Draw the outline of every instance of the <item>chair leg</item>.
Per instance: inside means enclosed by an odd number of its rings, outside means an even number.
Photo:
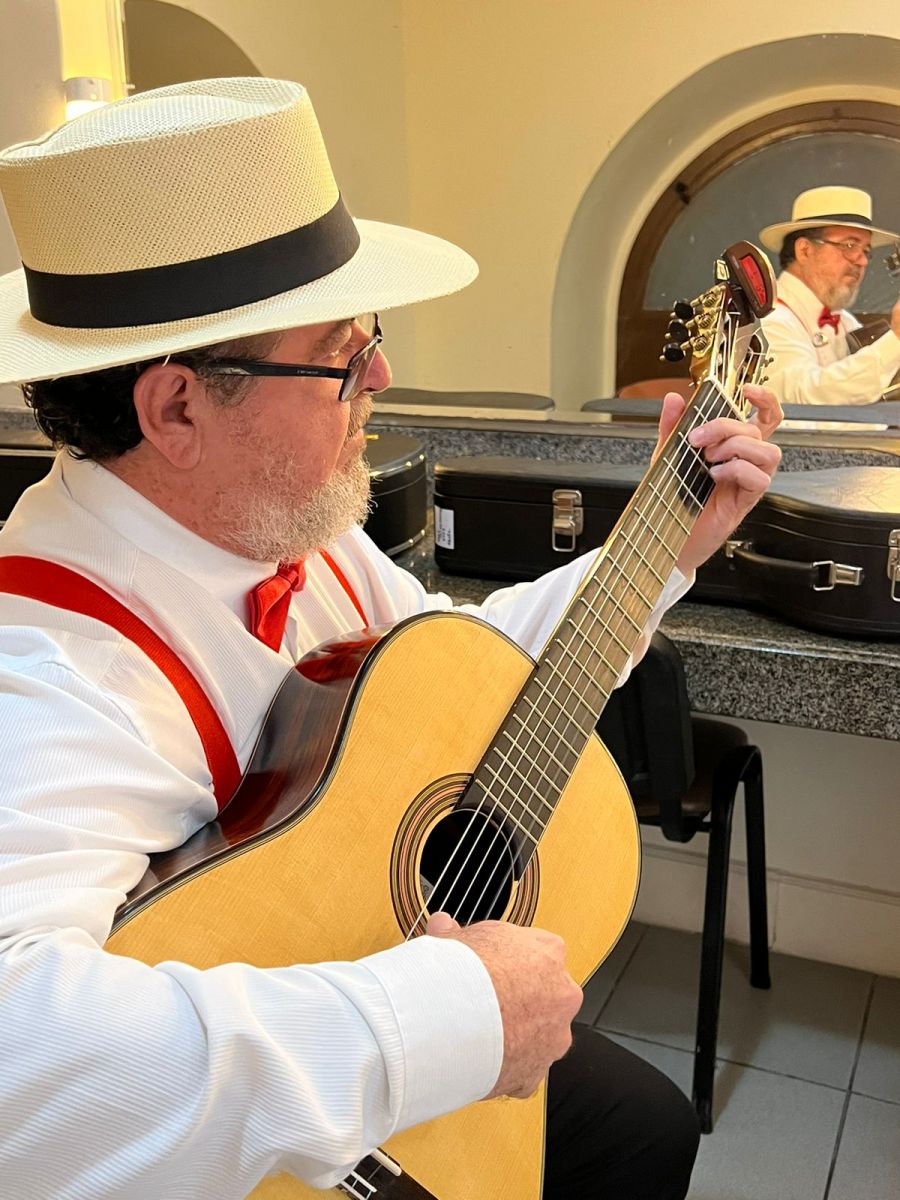
[[[706,892],[702,942],[693,1085],[693,1100],[703,1134],[712,1132],[712,1106],[723,958],[729,858],[734,801],[738,781],[730,771],[726,773],[720,768],[716,778],[710,818]]]
[[[750,932],[750,986],[768,990],[771,986],[769,966],[765,840],[762,765],[760,752],[756,750],[744,774],[744,788],[747,855],[747,870]]]

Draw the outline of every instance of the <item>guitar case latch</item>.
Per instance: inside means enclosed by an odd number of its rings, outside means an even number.
[[[889,538],[889,550],[887,562],[887,575],[890,582],[890,594],[892,601],[900,602],[900,528],[890,531]]]
[[[552,494],[553,509],[551,543],[554,551],[564,553],[572,553],[576,548],[577,537],[583,532],[584,523],[581,492],[576,489],[555,489]]]

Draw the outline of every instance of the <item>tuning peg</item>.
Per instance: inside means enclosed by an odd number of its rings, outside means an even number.
[[[691,303],[685,300],[679,300],[674,305],[672,315],[682,321],[690,319],[695,315],[694,307]]]
[[[671,363],[681,362],[686,356],[685,351],[680,344],[673,342],[668,342],[664,347],[659,359],[660,362],[665,361]]]
[[[679,344],[682,344],[690,340],[691,334],[687,326],[682,321],[674,320],[669,323],[667,335],[667,339]]]

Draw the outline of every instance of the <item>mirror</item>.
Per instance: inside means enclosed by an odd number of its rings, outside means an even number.
[[[349,25],[337,39],[328,0],[178,3],[125,0],[129,67],[136,88],[205,75],[259,73],[298,79],[309,85],[340,184],[352,208],[369,217],[427,229],[467,247],[481,263],[481,279],[460,296],[387,314],[388,344],[396,382],[378,407],[410,416],[443,412],[449,420],[516,420],[526,427],[611,422],[646,427],[653,407],[616,398],[625,385],[671,372],[657,361],[671,300],[709,286],[714,259],[724,246],[743,238],[756,241],[762,225],[787,218],[796,192],[828,181],[862,187],[873,193],[876,225],[900,229],[900,16],[884,36],[818,33],[815,13],[794,15],[789,35],[774,42],[766,13],[748,14],[739,31],[724,9],[706,14],[703,33],[675,56],[649,26],[598,0],[579,0],[577,17],[552,6],[530,3],[526,21],[516,0],[466,6],[465,22],[449,6],[413,6],[394,0],[386,18],[372,23],[370,6],[351,0]],[[839,416],[842,429],[812,429],[810,438],[896,437],[896,411],[813,413],[803,407],[794,433]],[[856,307],[863,317],[888,312],[898,289],[876,259]]]

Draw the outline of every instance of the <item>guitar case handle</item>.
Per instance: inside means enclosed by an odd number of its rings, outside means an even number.
[[[753,543],[748,541],[728,541],[725,546],[725,556],[746,568],[753,577],[769,583],[806,587],[814,591],[831,591],[836,585],[861,586],[864,576],[863,568],[837,563],[832,560],[805,562],[779,558],[762,554],[753,549]]]

